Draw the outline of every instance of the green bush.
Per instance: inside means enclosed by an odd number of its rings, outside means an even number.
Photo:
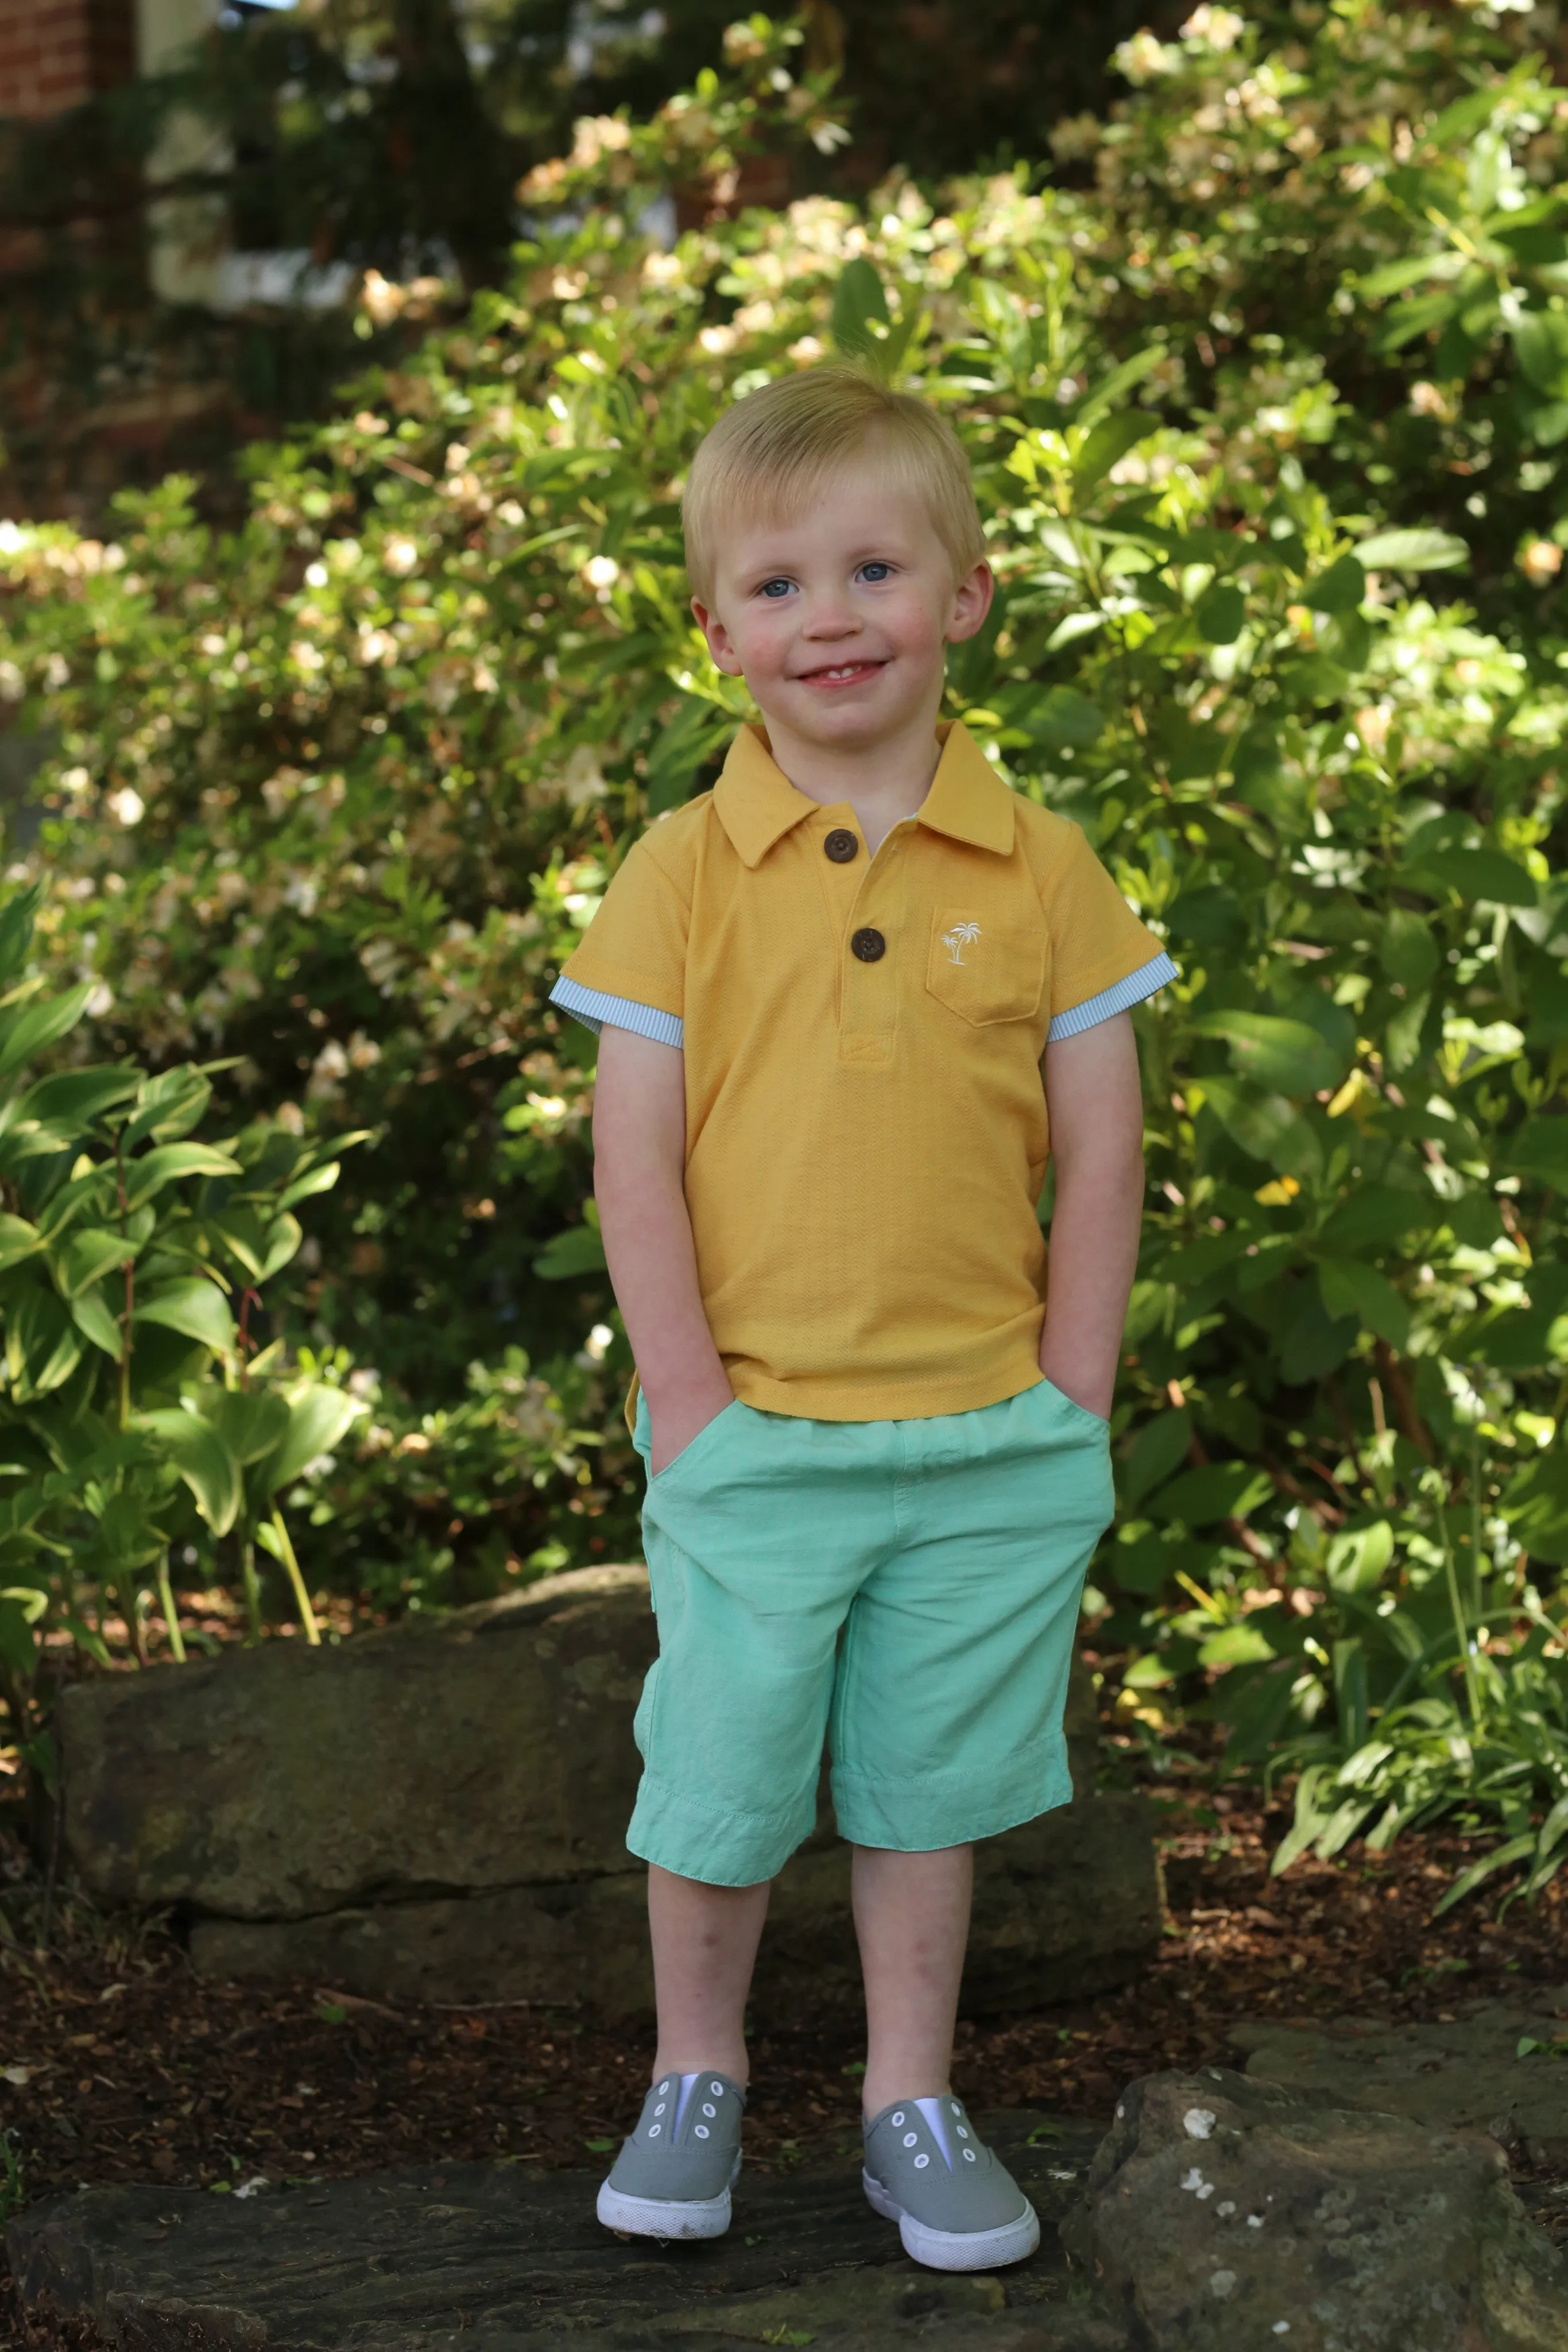
[[[1140,1019],[1149,1103],[1151,1205],[1115,1418],[1124,1517],[1095,1572],[1100,1643],[1127,1654],[1124,1713],[1156,1746],[1176,1706],[1218,1717],[1236,1769],[1300,1769],[1300,1831],[1323,1851],[1457,1803],[1499,1823],[1541,1882],[1568,1844],[1563,1615],[1568,1491],[1560,1432],[1568,1323],[1559,1187],[1568,1168],[1568,922],[1560,817],[1567,705],[1556,451],[1568,435],[1568,215],[1557,90],[1487,12],[1394,16],[1343,0],[1298,9],[1277,41],[1205,5],[1176,44],[1124,44],[1134,95],[1110,122],[1071,125],[1058,150],[1096,159],[1097,189],[1075,194],[1016,173],[934,196],[896,175],[861,209],[819,199],[650,248],[628,225],[671,154],[660,133],[586,124],[558,188],[585,216],[519,254],[515,279],[398,373],[367,377],[333,424],[258,457],[250,520],[225,541],[193,523],[186,484],[125,505],[112,548],[47,528],[9,534],[0,651],[23,726],[58,730],[43,846],[55,956],[114,996],[98,1028],[150,1053],[217,1052],[275,1119],[343,1118],[375,1131],[324,1210],[321,1264],[280,1325],[317,1349],[342,1347],[418,1412],[462,1411],[459,1368],[520,1343],[559,1401],[560,1442],[531,1458],[528,1542],[551,1560],[631,1541],[632,1464],[612,1397],[625,1363],[585,1202],[592,1042],[548,1009],[548,982],[636,832],[704,783],[745,702],[708,665],[686,611],[676,520],[681,469],[723,400],[838,344],[946,405],[970,449],[1001,586],[993,624],[953,658],[950,698],[1012,783],[1080,821],[1184,974]]]

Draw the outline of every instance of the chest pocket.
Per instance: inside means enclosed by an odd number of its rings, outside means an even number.
[[[1043,924],[995,919],[974,908],[938,907],[933,914],[926,977],[927,991],[964,1021],[977,1026],[1030,1018],[1038,1010],[1045,981],[1046,935]]]

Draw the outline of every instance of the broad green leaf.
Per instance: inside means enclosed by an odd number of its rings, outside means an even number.
[[[1262,1094],[1239,1080],[1206,1076],[1202,1082],[1204,1102],[1246,1152],[1274,1170],[1304,1181],[1319,1174],[1322,1152],[1313,1129],[1287,1098],[1277,1094]]]
[[[1346,1059],[1333,1050],[1317,1031],[1303,1022],[1243,1011],[1218,1011],[1198,1016],[1192,1024],[1197,1035],[1224,1038],[1229,1048],[1233,1066],[1240,1075],[1285,1096],[1303,1097],[1337,1086],[1345,1075]]]
[[[1097,741],[1104,730],[1105,717],[1095,703],[1069,687],[1056,685],[1030,702],[1023,715],[1021,723],[1037,741],[1053,747],[1087,747]]]
[[[25,1403],[59,1389],[76,1369],[81,1355],[81,1340],[65,1303],[51,1292],[33,1285],[8,1302],[5,1318],[5,1357],[15,1402]]]
[[[330,1190],[335,1186],[340,1172],[340,1163],[335,1160],[309,1171],[290,1183],[280,1195],[277,1205],[280,1212],[289,1210],[299,1202]]]
[[[1540,1177],[1553,1184],[1568,1185],[1568,1116],[1559,1114],[1535,1117],[1504,1141],[1502,1154],[1505,1166],[1512,1171]]]
[[[22,1218],[7,1213],[0,1213],[0,1272],[5,1270],[34,1254],[41,1245],[42,1237],[37,1227]]]
[[[1087,491],[1103,479],[1128,451],[1160,429],[1163,419],[1155,412],[1133,409],[1104,415],[1092,427],[1073,466],[1074,487],[1080,494]]]
[[[1441,951],[1429,920],[1409,908],[1391,907],[1383,925],[1379,953],[1383,970],[1410,991],[1425,989],[1438,966]]]
[[[1161,1489],[1151,1507],[1157,1517],[1180,1519],[1192,1529],[1232,1517],[1243,1517],[1270,1496],[1274,1490],[1270,1477],[1254,1465],[1243,1462],[1214,1464],[1190,1468]]]
[[[276,1453],[260,1466],[271,1493],[288,1486],[312,1461],[332,1451],[352,1423],[366,1410],[360,1402],[340,1390],[319,1383],[290,1401],[288,1429]]]
[[[0,990],[9,990],[22,975],[32,940],[37,913],[43,898],[43,884],[36,883],[8,898],[0,908]]]
[[[547,1281],[563,1280],[608,1270],[601,1234],[592,1226],[586,1224],[567,1228],[540,1250],[532,1262],[535,1273]]]
[[[1531,1832],[1511,1837],[1461,1872],[1437,1905],[1432,1915],[1435,1919],[1454,1906],[1495,1874],[1534,1852],[1535,1833]]]
[[[1310,582],[1301,592],[1301,602],[1313,611],[1335,615],[1358,611],[1365,598],[1365,570],[1363,562],[1355,556],[1347,554],[1338,559],[1331,567]]]
[[[0,1657],[15,1674],[30,1679],[37,1662],[37,1643],[28,1616],[17,1601],[7,1593],[0,1595]]]
[[[1315,1284],[1300,1286],[1296,1304],[1280,1336],[1277,1359],[1281,1377],[1292,1386],[1318,1380],[1343,1361],[1358,1334],[1358,1318],[1352,1314],[1339,1318],[1328,1313]]]
[[[56,1264],[57,1281],[63,1294],[69,1299],[98,1283],[110,1269],[120,1267],[136,1254],[134,1247],[120,1234],[99,1226],[77,1227],[59,1252]]]
[[[276,1391],[254,1387],[247,1390],[211,1389],[199,1399],[202,1413],[217,1428],[237,1462],[246,1467],[273,1453],[283,1441],[290,1426],[290,1409],[287,1400]]]
[[[1528,908],[1536,906],[1540,892],[1531,873],[1504,852],[1486,846],[1437,849],[1424,855],[1401,873],[1400,880],[1416,888],[1427,888],[1428,877],[1472,900],[1488,900],[1499,905]]]
[[[173,1408],[139,1414],[136,1426],[158,1438],[195,1499],[198,1510],[217,1537],[226,1534],[237,1519],[242,1498],[241,1467],[218,1429],[211,1422],[187,1410]]]
[[[1212,1671],[1273,1661],[1275,1653],[1266,1634],[1254,1619],[1227,1627],[1206,1640],[1198,1651],[1198,1664],[1207,1670]]]
[[[176,1331],[220,1353],[232,1353],[235,1341],[235,1324],[225,1297],[216,1284],[197,1276],[173,1280],[136,1299],[133,1319],[137,1324],[151,1323]]]
[[[193,1065],[183,1065],[143,1080],[138,1091],[135,1111],[125,1130],[121,1145],[128,1153],[148,1139],[161,1144],[172,1142],[189,1133],[204,1116],[213,1093],[209,1078]]]
[[[240,1174],[240,1164],[228,1154],[205,1145],[186,1141],[179,1141],[159,1146],[127,1165],[126,1172],[126,1204],[131,1211],[150,1201],[170,1182],[191,1175],[214,1176]]]
[[[1436,529],[1412,529],[1384,531],[1359,542],[1354,553],[1364,571],[1383,568],[1425,572],[1459,568],[1469,564],[1469,551],[1466,541]]]
[[[1125,1504],[1130,1507],[1164,1483],[1186,1457],[1191,1441],[1193,1423],[1190,1410],[1180,1408],[1159,1412],[1143,1424],[1119,1467],[1117,1484]]]
[[[1199,633],[1209,644],[1228,646],[1237,641],[1245,624],[1246,613],[1245,598],[1240,589],[1229,583],[1216,583],[1207,590],[1197,605],[1195,617]]]
[[[1327,1557],[1327,1574],[1332,1588],[1337,1592],[1356,1594],[1377,1588],[1394,1555],[1394,1531],[1386,1520],[1380,1520],[1362,1528],[1340,1534],[1330,1541]]]
[[[874,360],[879,355],[880,339],[873,331],[873,326],[889,327],[891,315],[882,279],[873,264],[863,257],[854,257],[845,264],[835,287],[831,314],[831,332],[839,350],[850,356]]]
[[[80,1020],[96,984],[85,982],[59,996],[19,1008],[13,1013],[0,1013],[0,1077],[18,1068],[66,1034]]]
[[[73,1322],[85,1337],[117,1363],[123,1353],[123,1338],[120,1326],[101,1287],[95,1285],[72,1298],[70,1310]]]
[[[88,1129],[107,1110],[130,1098],[137,1091],[138,1080],[135,1072],[108,1066],[57,1072],[37,1082],[23,1095],[17,1106],[19,1117],[75,1133]]]
[[[1384,1275],[1364,1263],[1351,1259],[1336,1259],[1321,1262],[1318,1271],[1323,1303],[1332,1318],[1356,1316],[1364,1327],[1396,1349],[1404,1349],[1410,1333],[1410,1310],[1406,1301]]]
[[[1089,425],[1117,404],[1167,356],[1165,345],[1152,344],[1114,368],[1086,394],[1074,414],[1073,421],[1080,425]]]
[[[1522,374],[1536,391],[1555,401],[1568,396],[1568,314],[1553,310],[1525,310],[1512,324],[1511,331],[1514,352]]]

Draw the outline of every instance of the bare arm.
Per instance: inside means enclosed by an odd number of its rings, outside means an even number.
[[[679,1050],[608,1024],[601,1037],[594,1108],[595,1191],[611,1276],[648,1404],[652,1433],[651,1469],[661,1471],[734,1396],[706,1320],[698,1284],[693,1235],[684,1189],[685,1145],[684,1057]]]
[[[1046,1048],[1043,1068],[1057,1185],[1050,1240],[1048,1297],[1039,1359],[1042,1373],[1074,1402],[1103,1418],[1109,1417],[1129,1293],[1135,1273],[1144,1197],[1141,1088],[1135,1040],[1129,1016],[1123,1014]]]

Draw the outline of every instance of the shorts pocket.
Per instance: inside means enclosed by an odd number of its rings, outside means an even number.
[[[1064,1418],[1081,1424],[1084,1434],[1103,1442],[1109,1438],[1110,1422],[1080,1405],[1043,1375],[1037,1385],[1039,1391],[1043,1391],[1046,1402]]]
[[[651,1475],[651,1485],[662,1487],[694,1466],[700,1468],[704,1459],[721,1440],[726,1426],[733,1428],[736,1417],[746,1410],[737,1398],[710,1420],[661,1471]]]
[[[979,910],[947,906],[934,910],[926,974],[926,990],[963,1020],[977,1026],[1030,1018],[1036,1013],[1045,983],[1046,935],[1043,926],[994,919]]]

